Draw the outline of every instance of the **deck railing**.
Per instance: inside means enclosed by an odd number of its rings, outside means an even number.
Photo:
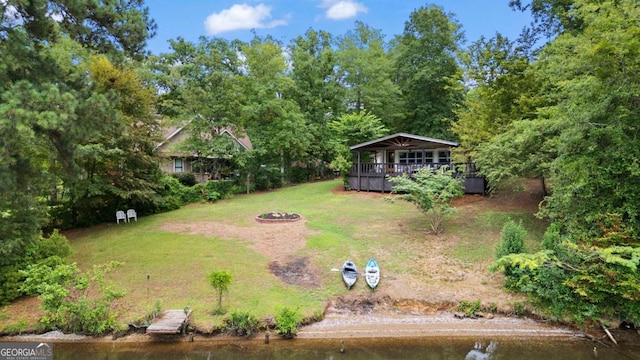
[[[361,175],[377,176],[391,175],[410,174],[420,169],[425,167],[433,170],[437,170],[445,166],[452,168],[457,172],[468,173],[475,173],[475,166],[468,166],[474,164],[457,164],[453,166],[449,163],[400,164],[398,163],[359,163],[360,167],[358,171],[358,164],[353,165],[349,172],[349,176],[358,176],[358,173]]]
[[[353,165],[349,172],[349,187],[354,190],[390,192],[395,185],[389,181],[388,177],[402,176],[404,174],[411,176],[415,172],[422,168],[428,168],[437,171],[445,166],[451,167],[454,171],[453,176],[457,178],[462,177],[464,181],[465,192],[472,194],[485,194],[487,189],[486,186],[486,181],[477,171],[474,163],[455,164],[445,163],[409,164],[387,163],[363,163]]]

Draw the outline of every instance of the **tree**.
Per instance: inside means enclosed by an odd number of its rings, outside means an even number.
[[[26,256],[25,250],[38,238],[41,227],[47,223],[48,208],[43,200],[50,198],[53,191],[63,180],[79,175],[79,168],[75,162],[78,146],[105,131],[111,131],[113,114],[109,96],[95,91],[97,85],[88,81],[86,62],[92,51],[104,51],[114,58],[135,57],[141,55],[145,39],[153,34],[155,27],[141,1],[102,2],[98,5],[92,1],[26,1],[8,0],[0,5],[0,154],[4,160],[0,168],[0,229],[1,247],[0,274],[13,278],[17,277],[16,267]]]
[[[218,311],[222,311],[222,295],[224,292],[228,292],[228,288],[232,281],[232,278],[230,273],[226,271],[222,270],[223,271],[213,271],[208,274],[208,279],[211,286],[215,289],[218,294]]]
[[[294,84],[291,78],[286,75],[287,65],[282,52],[282,46],[271,38],[263,39],[257,37],[249,43],[240,48],[245,58],[245,67],[246,73],[244,87],[247,98],[246,104],[243,108],[243,125],[252,141],[257,159],[256,166],[277,164],[280,169],[280,183],[284,184],[286,171],[293,162],[304,160],[308,154],[308,150],[311,146],[312,138],[303,114],[295,101],[283,95],[291,94]],[[256,167],[254,173],[258,172],[260,168]]]
[[[199,44],[193,44],[180,38],[170,41],[173,52],[162,55],[151,64],[156,70],[156,79],[161,87],[167,91],[161,96],[161,110],[180,126],[184,127],[188,136],[180,145],[180,149],[186,153],[198,154],[200,173],[209,172],[218,178],[227,161],[237,165],[236,158],[241,151],[227,132],[231,132],[234,136],[244,136],[244,130],[240,127],[244,99],[241,86],[241,62],[238,55],[239,43],[218,39],[201,38]]]
[[[332,134],[327,123],[340,116],[346,110],[343,101],[345,89],[339,82],[337,69],[337,53],[331,47],[332,38],[330,33],[309,29],[305,34],[294,39],[289,47],[291,58],[291,70],[290,75],[294,85],[285,92],[284,96],[293,99],[298,105],[305,118],[306,126],[312,137],[308,151],[307,157],[310,163],[319,159],[325,162],[331,162],[333,154],[331,143]]]
[[[337,64],[341,76],[340,80],[345,90],[344,102],[349,112],[356,113],[365,110],[382,120],[386,127],[391,128],[402,120],[402,100],[399,87],[393,80],[394,65],[391,53],[387,51],[387,45],[384,40],[384,36],[381,31],[372,28],[357,20],[354,29],[349,31],[337,40]]]
[[[334,134],[335,138],[333,145],[334,157],[332,161],[332,167],[340,171],[345,178],[345,186],[348,182],[348,172],[352,165],[353,159],[353,155],[348,147],[355,145],[382,137],[388,134],[388,130],[380,119],[364,110],[358,113],[350,114],[346,114],[332,121],[328,126]]]
[[[547,38],[551,38],[565,31],[570,31],[579,30],[584,24],[583,19],[572,16],[571,11],[575,6],[573,0],[531,0],[530,2],[519,0],[511,0],[508,5],[516,10],[523,11],[530,11],[533,16],[533,21],[531,25],[534,34],[544,34]]]
[[[0,39],[9,40],[15,37],[21,37],[20,33],[24,31],[24,35],[33,43],[45,44],[58,42],[64,37],[68,37],[75,42],[82,44],[92,52],[114,55],[123,54],[134,57],[139,57],[144,54],[145,41],[155,35],[156,25],[154,21],[149,18],[148,8],[143,6],[144,0],[133,0],[105,1],[97,2],[86,0],[77,1],[51,0],[26,1],[14,0],[4,0],[0,6],[0,20],[2,24],[0,31]],[[12,64],[23,67],[27,64]]]
[[[640,18],[640,9],[634,1],[610,1],[596,2],[580,0],[573,2],[567,15],[583,26],[562,33],[543,49],[532,68],[541,84],[540,90],[547,106],[539,108],[536,119],[514,123],[514,130],[499,136],[499,146],[494,146],[492,156],[496,158],[510,158],[513,163],[526,163],[542,165],[550,175],[551,193],[544,201],[540,214],[553,222],[544,239],[545,250],[535,254],[510,255],[500,259],[494,267],[501,270],[508,266],[520,270],[511,282],[515,289],[528,293],[557,316],[571,316],[578,320],[614,317],[637,322],[640,318],[638,269],[640,245],[637,240],[640,229],[640,174],[638,170],[640,105],[637,95],[640,91],[640,44],[637,40],[640,32],[635,19]]]
[[[155,95],[154,89],[144,84],[137,70],[132,64],[120,66],[116,66],[103,56],[91,56],[86,62],[90,80],[96,86],[95,93],[102,94],[109,100],[111,107],[110,117],[102,117],[105,129],[77,145],[74,163],[79,166],[84,176],[69,176],[64,178],[64,188],[70,195],[71,208],[73,223],[67,225],[84,226],[111,219],[111,215],[118,207],[135,208],[140,212],[155,212],[158,198],[156,194],[159,187],[161,174],[155,154],[155,148],[161,137],[162,129],[154,111]],[[92,214],[103,214],[96,217]]]
[[[640,29],[632,20],[640,16],[640,10],[633,1],[607,2],[595,5],[587,1],[577,1],[572,16],[582,18],[586,25],[582,34],[562,34],[542,51],[535,70],[543,82],[547,97],[552,105],[540,110],[538,118],[531,123],[531,128],[555,129],[555,133],[540,150],[558,153],[548,164],[553,194],[548,198],[542,213],[561,225],[570,234],[591,236],[599,230],[595,220],[607,213],[619,213],[633,235],[640,231],[640,200],[640,175],[636,160],[640,155],[637,124],[640,120],[640,108],[636,97],[640,90],[640,45],[637,40]],[[533,129],[528,136],[533,137]]]
[[[529,45],[524,41],[514,42],[499,34],[488,40],[483,37],[472,44],[464,54],[462,58],[465,69],[465,77],[467,85],[471,88],[466,94],[463,102],[455,111],[458,118],[457,122],[453,124],[453,130],[460,139],[462,145],[456,150],[456,154],[463,154],[466,158],[477,159],[477,150],[494,137],[509,130],[514,121],[535,117],[535,107],[539,105],[537,94],[536,80],[531,71],[527,71],[530,65]]]
[[[461,83],[461,72],[456,58],[462,36],[459,25],[450,14],[445,13],[442,8],[435,6],[427,6],[415,10],[410,16],[410,20],[405,23],[404,32],[397,40],[396,76],[404,102],[404,121],[396,126],[396,130],[421,135],[447,139],[455,137],[450,130],[452,124],[455,120],[454,110],[462,99],[463,89]]]
[[[394,184],[392,192],[401,194],[399,198],[415,204],[427,217],[432,231],[435,235],[439,235],[443,230],[443,223],[447,215],[455,211],[450,205],[450,201],[455,198],[463,195],[464,190],[460,178],[455,178],[452,170],[443,168],[435,171],[427,167],[423,167],[413,174],[411,179],[405,174],[398,177],[389,177],[388,180]]]

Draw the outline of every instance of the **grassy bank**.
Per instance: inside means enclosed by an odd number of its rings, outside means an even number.
[[[350,292],[346,291],[336,270],[348,258],[363,266],[370,257],[377,257],[383,269],[383,275],[391,273],[397,282],[383,280],[380,289],[384,295],[386,285],[392,296],[400,289],[407,289],[400,297],[411,297],[411,284],[446,287],[447,283],[439,278],[415,269],[416,262],[431,262],[429,256],[445,257],[452,266],[482,273],[493,259],[493,250],[499,239],[500,230],[507,218],[522,219],[530,234],[529,244],[534,251],[545,225],[534,218],[532,210],[500,206],[498,199],[474,197],[474,202],[463,203],[446,226],[445,234],[437,238],[427,234],[427,225],[422,214],[412,205],[402,201],[388,202],[383,195],[352,192],[335,194],[332,190],[340,187],[339,181],[327,181],[290,187],[266,193],[243,195],[211,204],[195,204],[171,212],[140,218],[138,222],[106,225],[74,231],[69,234],[74,252],[73,259],[84,269],[113,260],[125,262],[112,276],[117,285],[128,292],[118,303],[119,318],[123,324],[141,319],[154,309],[158,301],[163,309],[193,308],[193,322],[201,331],[208,331],[221,324],[223,317],[212,315],[218,298],[205,278],[210,271],[226,270],[232,274],[233,281],[223,299],[223,307],[230,311],[248,312],[259,318],[272,316],[283,307],[296,308],[305,316],[316,316],[322,313],[328,300],[337,295],[368,296],[372,293],[362,284]],[[255,216],[274,210],[296,212],[304,216],[309,233],[303,246],[288,256],[292,259],[306,258],[316,280],[313,286],[288,285],[268,269],[273,259],[253,247],[261,238],[265,224],[256,225]],[[0,328],[6,330],[11,327],[32,326],[17,307],[26,306],[22,301],[0,309]],[[252,236],[221,235],[217,228],[223,227],[250,231]],[[463,286],[491,286],[493,292],[498,285],[474,280]],[[178,224],[178,230],[166,231],[166,224]],[[436,244],[439,252],[435,253],[427,247]],[[191,231],[206,224],[209,230]],[[416,298],[423,297],[416,288]],[[487,273],[480,276],[493,277]]]

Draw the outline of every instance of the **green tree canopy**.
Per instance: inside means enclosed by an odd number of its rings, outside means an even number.
[[[404,101],[404,121],[397,125],[396,131],[410,133],[444,139],[453,139],[454,135],[450,130],[455,118],[454,110],[462,99],[463,90],[461,82],[461,72],[456,58],[463,35],[460,30],[460,24],[454,20],[453,15],[445,12],[442,8],[433,5],[420,8],[411,13],[409,21],[405,22],[404,33],[397,39],[398,45],[396,63],[396,76]]]
[[[140,0],[111,2],[79,1],[29,1],[7,0],[0,3],[0,153],[4,160],[0,168],[0,232],[1,250],[0,275],[16,274],[14,266],[24,258],[26,249],[37,237],[42,226],[47,223],[47,208],[42,200],[48,198],[60,182],[81,174],[81,168],[76,162],[80,143],[84,144],[106,132],[111,132],[122,125],[111,121],[117,117],[111,95],[98,91],[98,85],[88,80],[88,61],[95,52],[103,52],[121,60],[128,56],[134,57],[142,54],[145,39],[153,34],[155,28]]]
[[[355,113],[365,110],[381,119],[386,126],[390,128],[402,120],[402,100],[399,86],[393,81],[394,64],[392,54],[387,48],[382,32],[372,28],[357,20],[354,30],[349,30],[345,35],[338,38],[337,43],[337,65],[340,69],[341,81],[346,92],[343,100],[348,110]]]

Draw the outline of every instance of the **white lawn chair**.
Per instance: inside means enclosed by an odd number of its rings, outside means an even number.
[[[127,222],[127,218],[124,211],[120,210],[119,209],[116,213],[117,224],[118,223],[119,225],[119,221],[122,220],[125,222]]]
[[[135,210],[133,209],[128,209],[127,212],[127,220],[129,223],[132,218],[137,222],[137,214]]]

